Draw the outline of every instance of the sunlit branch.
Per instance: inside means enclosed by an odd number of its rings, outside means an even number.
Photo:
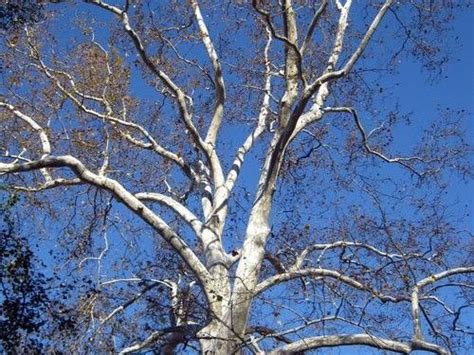
[[[213,177],[219,176],[221,169],[220,164],[215,154],[215,150],[213,146],[206,143],[201,137],[192,120],[192,115],[189,110],[186,101],[187,96],[183,91],[167,74],[157,67],[157,66],[148,55],[139,36],[135,30],[131,27],[127,13],[116,7],[99,0],[89,0],[89,2],[111,12],[121,19],[125,32],[129,35],[133,42],[135,47],[146,66],[157,76],[164,85],[174,96],[177,102],[181,117],[187,129],[190,133],[194,143],[197,147],[203,151],[211,165],[212,169],[217,175]]]
[[[144,192],[135,194],[135,197],[142,201],[151,201],[156,202],[162,205],[166,206],[171,209],[181,218],[189,225],[190,225],[198,237],[200,237],[202,231],[203,225],[201,221],[187,208],[183,205],[174,199],[168,196],[158,193],[148,193]]]
[[[264,49],[265,71],[264,94],[257,121],[257,125],[253,132],[248,136],[243,144],[239,149],[233,162],[232,167],[227,177],[225,187],[230,194],[238,177],[247,152],[250,151],[256,141],[263,132],[264,132],[269,120],[270,110],[271,84],[271,64],[269,56],[269,52],[272,41],[272,37],[269,28],[266,28],[267,36],[267,42]]]
[[[327,250],[337,248],[343,248],[347,247],[362,248],[372,252],[382,257],[388,258],[392,260],[396,258],[401,259],[407,256],[404,255],[389,253],[382,251],[371,245],[363,243],[357,242],[338,241],[333,243],[327,244],[315,244],[311,245],[304,249],[296,259],[295,262],[291,268],[292,269],[296,270],[300,268],[304,261],[310,253],[317,250],[321,250],[322,254]]]
[[[327,64],[326,73],[333,71],[336,66],[342,51],[343,47],[344,40],[348,24],[348,18],[351,6],[352,6],[352,0],[347,0],[344,6],[340,7],[340,15],[339,19],[335,38],[333,47],[329,58]]]
[[[89,170],[77,159],[71,156],[65,155],[56,157],[50,156],[43,159],[22,164],[4,163],[0,163],[0,173],[9,173],[26,172],[36,170],[43,168],[57,168],[66,167],[70,169],[83,181],[111,192],[118,200],[122,202],[134,213],[157,231],[176,251],[182,258],[194,273],[199,280],[202,286],[206,288],[210,278],[209,272],[196,255],[189,247],[180,236],[175,233],[165,222],[119,183],[112,179],[95,174]]]
[[[416,286],[420,290],[424,287],[430,284],[438,281],[444,278],[454,275],[461,274],[474,273],[474,266],[470,266],[466,267],[461,267],[450,269],[430,276],[423,279],[417,282]]]
[[[131,277],[129,278],[123,278],[113,279],[101,282],[100,285],[101,286],[114,285],[112,284],[119,283],[138,282],[148,281],[141,278],[135,277]],[[150,281],[159,281],[154,279]]]
[[[428,42],[449,25],[439,7],[383,0],[371,3],[351,0],[265,0],[213,2],[206,0],[171,1],[81,0],[77,12],[66,5],[39,4],[46,16],[7,34],[0,59],[0,121],[6,121],[1,130],[0,189],[13,195],[1,203],[7,214],[5,235],[15,237],[18,224],[24,222],[51,236],[52,256],[61,263],[50,276],[31,277],[33,286],[39,284],[39,297],[52,298],[44,311],[31,313],[38,326],[33,331],[49,350],[80,352],[152,353],[199,352],[206,354],[287,354],[352,349],[388,353],[431,352],[446,355],[468,348],[474,269],[466,246],[469,232],[457,230],[469,213],[467,205],[456,211],[450,193],[450,174],[437,174],[434,179],[409,179],[446,168],[469,178],[468,146],[459,117],[464,110],[442,109],[443,122],[428,124],[432,139],[423,137],[413,157],[403,157],[392,141],[385,122],[373,129],[353,107],[326,107],[350,102],[355,92],[367,106],[377,106],[378,99],[369,100],[373,87],[359,71],[381,81],[401,63],[389,62],[390,69],[369,68],[398,48],[397,20],[385,24],[385,13],[399,8],[411,31],[427,40],[406,53],[431,67],[443,53],[443,44]],[[97,235],[103,217],[103,231],[114,230],[114,239]],[[386,174],[376,174],[371,163],[391,167]],[[369,43],[384,47],[368,59]],[[51,219],[59,219],[59,234],[51,232]],[[74,286],[63,284],[77,273],[82,274]],[[39,193],[54,188],[66,191],[66,195]],[[396,176],[400,168],[410,170],[407,177]],[[148,231],[154,236],[146,242],[139,239]],[[25,196],[17,202],[15,191],[26,192]],[[153,87],[160,103],[153,103]],[[26,236],[19,235],[19,241],[32,241]],[[113,202],[115,215],[108,217]],[[22,306],[32,306],[28,297]],[[462,267],[447,269],[458,262]]]
[[[340,0],[334,0],[334,2],[336,6],[336,7],[340,12],[343,8],[343,6]]]
[[[268,332],[263,336],[255,340],[259,342],[267,338],[275,338],[276,340],[283,341],[289,344],[292,342],[284,336],[286,335],[296,333],[306,328],[311,327],[317,324],[335,321],[343,322],[352,326],[360,328],[360,326],[356,323],[344,318],[337,315],[329,316],[311,320],[305,320],[303,324],[292,328],[277,332],[278,331]]]
[[[304,269],[292,270],[272,276],[261,282],[256,287],[254,293],[256,295],[261,293],[272,287],[280,284],[284,282],[304,277],[325,277],[334,279],[357,289],[363,291],[368,292],[379,299],[383,302],[398,302],[405,301],[408,299],[385,295],[378,292],[356,280],[355,279],[344,275],[338,271],[319,268],[306,268]]]
[[[110,137],[107,129],[105,127],[105,138],[106,140],[104,149],[102,154],[103,156],[103,162],[98,172],[99,175],[106,175],[107,171],[109,167],[110,159]]]
[[[190,335],[196,332],[199,328],[195,325],[184,325],[180,326],[170,327],[157,331],[155,331],[144,340],[131,346],[127,347],[123,349],[119,352],[120,355],[125,354],[133,353],[151,346],[166,335],[169,334],[177,334],[186,335],[186,334]]]
[[[151,150],[163,157],[173,162],[179,166],[188,177],[195,181],[198,181],[198,177],[191,167],[185,162],[183,158],[161,146],[144,127],[136,123],[132,122],[113,116],[109,105],[105,99],[84,94],[78,91],[71,75],[62,71],[57,71],[48,67],[40,58],[36,48],[32,47],[32,50],[36,52],[35,57],[39,64],[39,70],[45,74],[49,79],[53,81],[59,90],[65,95],[83,112],[103,121],[108,122],[113,125],[118,125],[136,130],[142,134],[148,142],[141,141],[135,138],[128,133],[118,130],[119,134],[132,144],[142,148]],[[83,100],[78,99],[74,94],[81,97],[104,103],[108,108],[108,112],[104,113],[99,112],[86,106]],[[73,94],[63,85],[57,76],[53,74],[55,72],[67,78],[73,90]]]
[[[215,95],[215,105],[213,117],[206,137],[205,142],[214,146],[216,143],[216,139],[222,120],[224,110],[225,94],[225,87],[222,69],[219,59],[212,40],[211,39],[208,29],[203,17],[197,0],[192,0],[191,2],[198,27],[200,32],[201,38],[213,67],[214,73]]]
[[[251,335],[249,340],[247,342],[248,346],[252,352],[254,354],[259,354],[257,355],[264,354],[264,352],[263,351],[258,344],[258,343],[255,338]]]
[[[32,129],[38,133],[42,145],[43,153],[42,158],[48,156],[51,152],[51,145],[48,137],[45,131],[35,120],[19,111],[12,105],[8,104],[4,102],[0,102],[0,108],[4,108],[12,112],[15,116],[19,118],[29,125]]]
[[[31,117],[21,112],[14,106],[5,102],[0,101],[0,108],[4,108],[12,113],[31,127],[39,135],[42,148],[42,153],[41,158],[44,158],[51,154],[51,144],[45,130]],[[41,172],[45,178],[46,182],[50,182],[52,179],[47,169],[41,169]]]
[[[139,300],[144,295],[149,291],[150,291],[161,284],[157,282],[155,282],[145,287],[138,293],[133,297],[121,305],[117,307],[111,312],[106,316],[100,320],[102,326],[104,324],[111,319],[116,315],[123,312],[129,307]],[[165,282],[162,283],[167,285]]]
[[[3,156],[3,157],[8,158],[15,159],[11,162],[13,163],[17,163],[21,161],[24,162],[29,162],[32,160],[23,156],[27,151],[27,150],[24,146],[21,151],[17,154],[13,154],[6,150]]]
[[[107,71],[107,75],[102,92],[102,98],[105,105],[108,113],[112,113],[112,109],[110,104],[106,97],[107,92],[109,88],[111,78],[113,74],[112,67],[111,69],[109,55],[108,51],[101,45],[101,44],[94,40],[95,35],[93,33],[91,41],[104,55],[105,57],[105,64]]]
[[[445,311],[451,315],[455,315],[456,313],[455,311],[450,308],[447,304],[438,298],[439,297],[428,295],[430,296],[424,296],[419,298],[419,301],[431,301],[436,303],[442,307]]]
[[[450,269],[430,276],[423,279],[417,282],[412,291],[411,298],[412,308],[412,312],[414,331],[414,340],[422,340],[423,338],[420,321],[419,292],[426,286],[449,276],[461,274],[474,273],[474,266],[469,267],[462,267]]]
[[[152,332],[146,339],[140,342],[130,346],[123,349],[119,352],[119,355],[132,353],[140,350],[150,346],[157,342],[160,338],[170,332],[168,329],[164,329],[166,330],[156,331]]]
[[[322,118],[324,113],[322,108],[329,94],[329,81],[322,81],[317,85],[312,85],[309,87],[305,87],[302,99],[296,107],[293,113],[291,131],[289,134],[288,142],[295,138],[298,133],[310,124]],[[324,73],[332,73],[342,53],[344,40],[349,22],[348,18],[350,9],[352,5],[352,0],[347,0],[344,5],[337,6],[340,13],[333,46],[328,59]],[[310,110],[303,114],[304,109],[307,103],[313,95],[313,104],[310,109]]]
[[[361,41],[358,46],[349,59],[343,67],[344,68],[334,71],[326,72],[317,79],[310,85],[307,88],[306,96],[311,96],[320,86],[326,82],[334,80],[343,76],[347,75],[362,55],[384,16],[390,7],[394,0],[386,0],[376,15]]]
[[[128,277],[130,278],[118,278],[112,279],[105,281],[100,282],[100,286],[106,286],[113,285],[119,283],[126,283],[135,282],[140,283],[147,282],[156,283],[160,283],[168,287],[173,282],[168,280],[163,280],[152,278],[132,277]]]
[[[97,279],[99,280],[101,275],[102,263],[102,261],[105,256],[109,250],[109,244],[108,235],[105,224],[104,226],[103,235],[104,245],[103,249],[100,252],[98,256],[91,256],[83,258],[78,264],[79,268],[81,268],[84,263],[90,260],[93,260],[97,262]],[[108,204],[104,219],[106,219],[107,214],[109,213],[111,208],[111,204]]]
[[[43,184],[36,186],[31,187],[29,186],[20,186],[14,185],[8,187],[16,191],[29,192],[38,192],[54,188],[60,186],[71,186],[83,184],[82,180],[78,178],[70,179],[56,178],[53,180],[48,181]]]
[[[396,341],[379,337],[369,334],[341,334],[337,335],[332,335],[312,337],[308,337],[284,346],[270,352],[268,353],[274,355],[281,354],[285,354],[304,351],[321,348],[330,347],[366,345],[374,348],[408,354],[416,350],[423,350],[445,355],[450,354],[447,350],[438,345],[426,342],[404,342]]]
[[[329,95],[329,83],[327,82],[322,84],[313,99],[313,103],[309,110],[303,114],[298,117],[294,130],[291,135],[290,140],[292,140],[302,131],[308,126],[313,123],[321,120],[324,116],[324,112],[323,107],[327,98]]]
[[[443,284],[434,286],[425,292],[429,294],[438,289],[446,287],[458,287],[463,288],[474,289],[474,284],[470,284],[458,282],[451,282]]]

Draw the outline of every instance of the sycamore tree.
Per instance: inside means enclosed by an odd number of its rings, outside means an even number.
[[[3,191],[16,195],[15,222],[45,265],[41,289],[47,302],[36,315],[35,341],[53,353],[126,353],[141,352],[225,354],[240,353],[302,353],[330,347],[353,346],[364,351],[409,353],[416,350],[442,354],[462,352],[472,347],[472,332],[468,325],[474,303],[472,235],[465,227],[466,211],[456,203],[454,186],[471,177],[462,106],[425,115],[407,111],[395,93],[406,62],[418,68],[427,79],[426,87],[417,87],[420,97],[429,96],[428,83],[441,79],[457,34],[449,30],[454,16],[469,7],[455,1],[252,0],[200,1],[91,0],[87,1],[24,2],[23,7],[10,0],[2,8],[0,112],[0,179]],[[27,341],[16,340],[15,352],[28,352]]]

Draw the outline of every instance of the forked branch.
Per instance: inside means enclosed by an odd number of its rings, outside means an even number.
[[[353,117],[357,128],[361,134],[362,138],[362,144],[367,153],[374,155],[389,163],[393,163],[398,164],[408,169],[415,174],[421,178],[424,174],[419,172],[410,165],[409,162],[415,162],[413,161],[421,162],[425,163],[426,162],[423,158],[415,156],[411,157],[398,157],[392,158],[388,157],[382,153],[377,150],[373,148],[369,145],[369,137],[366,132],[363,125],[357,112],[354,108],[348,107],[329,107],[324,109],[326,113],[327,112],[345,112],[350,113]]]
[[[30,39],[28,42],[30,49],[30,56],[37,64],[32,65],[35,67],[50,80],[51,80],[61,93],[71,100],[74,105],[84,113],[109,124],[137,131],[143,136],[145,140],[138,139],[134,137],[129,133],[119,129],[118,133],[129,142],[138,147],[153,151],[164,158],[171,161],[181,168],[186,175],[192,180],[198,182],[198,177],[196,173],[184,159],[177,154],[168,150],[159,144],[146,128],[139,124],[127,120],[126,117],[119,118],[114,115],[110,105],[106,98],[89,95],[78,90],[73,76],[66,72],[50,68],[43,60],[40,55],[39,51]],[[87,106],[86,100],[92,100],[103,104],[106,108],[105,112],[100,112]],[[65,85],[62,79],[66,79],[69,84],[70,88]]]
[[[273,38],[283,42],[288,48],[290,50],[294,53],[296,57],[297,75],[300,80],[304,83],[304,86],[306,86],[306,80],[304,76],[303,67],[303,60],[302,55],[298,47],[296,42],[292,41],[286,36],[279,34],[276,30],[273,24],[272,18],[270,13],[261,8],[258,0],[252,0],[252,4],[254,8],[262,17],[271,33]]]
[[[416,284],[413,288],[411,298],[412,308],[412,312],[414,331],[414,340],[418,341],[422,341],[423,339],[420,320],[420,316],[419,293],[424,287],[447,277],[455,275],[462,274],[474,273],[474,265],[469,267],[462,267],[450,269],[430,276],[423,279],[416,283]]]
[[[271,63],[269,53],[272,42],[272,37],[270,29],[266,26],[267,40],[263,53],[265,64],[264,93],[262,102],[257,120],[257,124],[255,128],[239,149],[233,162],[232,167],[227,177],[225,185],[228,194],[231,192],[238,177],[243,163],[247,153],[249,152],[257,140],[265,130],[268,124],[270,112],[271,84]]]
[[[188,97],[180,87],[163,71],[154,63],[147,53],[140,37],[136,31],[131,27],[128,15],[126,12],[115,6],[106,3],[100,0],[89,0],[89,2],[106,10],[114,14],[121,19],[125,32],[129,35],[138,53],[145,64],[150,70],[173,95],[177,103],[180,113],[181,118],[191,136],[194,145],[204,153],[210,165],[215,180],[223,180],[222,168],[216,155],[214,146],[205,142],[201,137],[199,132],[193,122],[191,113],[188,107],[187,99]],[[214,183],[219,185],[219,181]]]
[[[307,88],[306,96],[312,96],[313,94],[323,83],[331,81],[346,75],[348,74],[362,55],[384,16],[392,4],[394,0],[386,0],[382,6],[377,13],[372,22],[358,46],[344,66],[340,69],[326,72],[318,78],[310,85]]]
[[[192,228],[198,237],[198,239],[201,235],[203,224],[196,215],[195,215],[187,208],[179,202],[169,196],[158,193],[146,192],[135,194],[136,198],[142,201],[149,201],[156,202],[171,209]]]
[[[31,117],[25,114],[20,111],[14,106],[5,102],[0,102],[0,107],[9,111],[15,116],[30,126],[31,129],[38,133],[40,140],[42,148],[42,153],[41,158],[45,158],[51,154],[51,144],[49,139],[44,128],[40,125]],[[46,181],[46,183],[51,184],[52,179],[47,169],[40,169]]]
[[[68,155],[64,156],[50,156],[43,159],[22,164],[14,163],[0,163],[0,173],[11,173],[26,172],[46,168],[61,168],[63,167],[71,169],[78,178],[85,182],[108,191],[111,193],[129,209],[153,228],[171,245],[193,272],[204,288],[206,288],[211,277],[207,269],[191,249],[180,236],[175,233],[163,220],[126,189],[118,181],[99,175],[95,174],[86,168],[82,162],[71,156]]]

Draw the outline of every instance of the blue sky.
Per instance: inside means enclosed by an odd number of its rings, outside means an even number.
[[[451,59],[444,69],[439,80],[429,83],[417,65],[409,62],[402,63],[399,77],[400,83],[397,95],[406,110],[415,112],[416,117],[422,120],[426,117],[439,115],[438,107],[442,110],[449,110],[454,114],[457,109],[465,109],[467,113],[465,123],[467,140],[474,144],[474,13],[470,11],[457,13],[452,25],[454,34],[459,38],[453,46],[454,50],[450,53]],[[469,209],[471,218],[466,219],[467,224],[466,229],[474,231],[474,184],[472,180],[466,184],[458,182],[450,186],[450,191],[461,199],[460,210],[467,204]],[[474,160],[471,153],[471,162]]]

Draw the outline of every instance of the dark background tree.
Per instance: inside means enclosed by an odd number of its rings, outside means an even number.
[[[10,354],[21,352],[21,349],[30,349],[34,352],[40,352],[42,341],[39,330],[45,321],[43,314],[47,309],[48,299],[44,288],[47,283],[46,278],[35,269],[37,262],[29,246],[28,241],[17,234],[11,214],[11,210],[16,202],[16,196],[12,196],[6,203],[0,206],[2,221],[0,233],[0,277],[1,281],[0,300],[0,348],[4,352]]]
[[[41,1],[33,0],[4,0],[0,5],[0,28],[4,30],[8,30],[14,27],[19,26],[26,23],[32,23],[40,21],[42,17],[43,6]]]
[[[76,309],[75,296],[71,294],[72,286],[67,284],[55,272],[48,276],[44,274],[52,269],[44,264],[34,252],[35,235],[23,236],[17,225],[18,221],[15,217],[15,206],[18,202],[18,195],[9,195],[3,192],[1,196],[5,199],[0,206],[0,214],[3,218],[0,222],[0,313],[0,352],[8,354],[16,354],[21,353],[38,354],[45,353],[50,347],[52,341],[59,336],[62,344],[66,344],[73,338],[77,337],[75,330],[78,313]],[[84,292],[90,292],[91,287],[85,282]],[[56,350],[60,350],[61,346],[55,346]],[[75,291],[81,282],[77,282]]]

